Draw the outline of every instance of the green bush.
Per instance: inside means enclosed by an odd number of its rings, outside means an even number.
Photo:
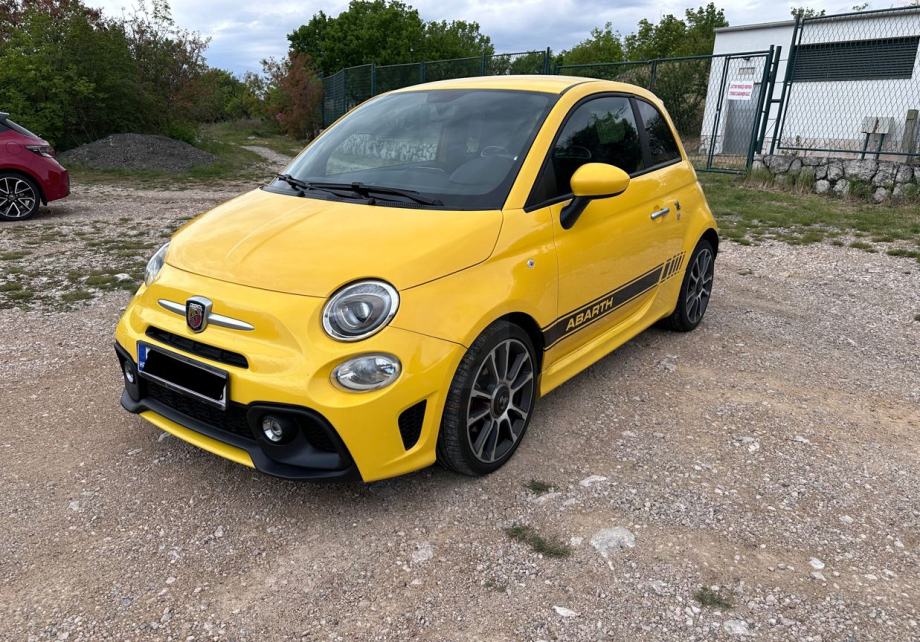
[[[175,26],[166,0],[142,1],[130,16],[112,19],[76,0],[40,2],[0,0],[0,105],[16,121],[40,135],[62,150],[118,132],[163,133],[192,143],[197,123],[236,118],[251,113],[252,99],[247,102],[247,85],[225,71],[207,68],[203,55],[208,42],[198,35]]]
[[[195,145],[198,139],[198,129],[195,124],[183,122],[170,122],[164,129],[163,134],[171,138]]]

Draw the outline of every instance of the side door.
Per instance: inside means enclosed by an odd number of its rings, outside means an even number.
[[[632,98],[629,94],[607,93],[587,97],[574,106],[561,127],[531,195],[532,200],[553,203],[551,207],[558,266],[558,318],[544,330],[549,362],[571,352],[605,334],[618,334],[641,321],[654,299],[673,245],[661,229],[667,216],[660,214],[667,206],[659,179],[645,172],[648,168],[645,133]],[[567,230],[560,225],[559,214],[571,197],[570,178],[577,168],[587,162],[600,162],[617,166],[632,176],[629,188],[618,196],[592,201],[573,227]]]
[[[681,201],[692,208],[696,191],[696,175],[690,163],[682,156],[675,132],[660,108],[642,97],[634,96],[633,100],[640,123],[645,159],[645,170],[630,183],[645,185],[654,204],[651,211],[658,215],[655,220],[655,243],[661,250],[665,261],[655,301],[649,311],[649,315],[658,318],[673,311],[679,290],[683,266],[688,258],[684,248],[687,231],[687,220],[683,215]]]

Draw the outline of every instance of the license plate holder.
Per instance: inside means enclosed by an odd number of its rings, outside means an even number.
[[[229,394],[229,373],[225,371],[144,342],[137,342],[138,372],[141,377],[153,381],[174,391],[224,410],[227,409]]]

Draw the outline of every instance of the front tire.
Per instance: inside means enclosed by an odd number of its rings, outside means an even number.
[[[675,311],[665,321],[665,325],[672,330],[683,332],[688,332],[693,330],[700,324],[706,311],[711,296],[714,274],[715,250],[710,242],[704,239],[699,242],[691,256],[684,275]]]
[[[437,460],[445,467],[456,472],[472,476],[481,476],[495,471],[509,460],[519,445],[529,425],[537,395],[537,361],[532,341],[520,327],[505,321],[498,321],[487,328],[474,342],[461,361],[448,393],[437,443]]]
[[[0,220],[21,220],[29,218],[38,211],[40,204],[40,193],[37,185],[30,179],[18,174],[4,172],[0,172]]]

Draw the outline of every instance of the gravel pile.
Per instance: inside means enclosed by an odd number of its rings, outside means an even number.
[[[211,154],[186,143],[163,136],[135,134],[115,134],[94,142],[63,152],[59,158],[64,165],[77,164],[94,169],[117,169],[171,171],[184,171],[197,166],[211,164],[216,158]]]

